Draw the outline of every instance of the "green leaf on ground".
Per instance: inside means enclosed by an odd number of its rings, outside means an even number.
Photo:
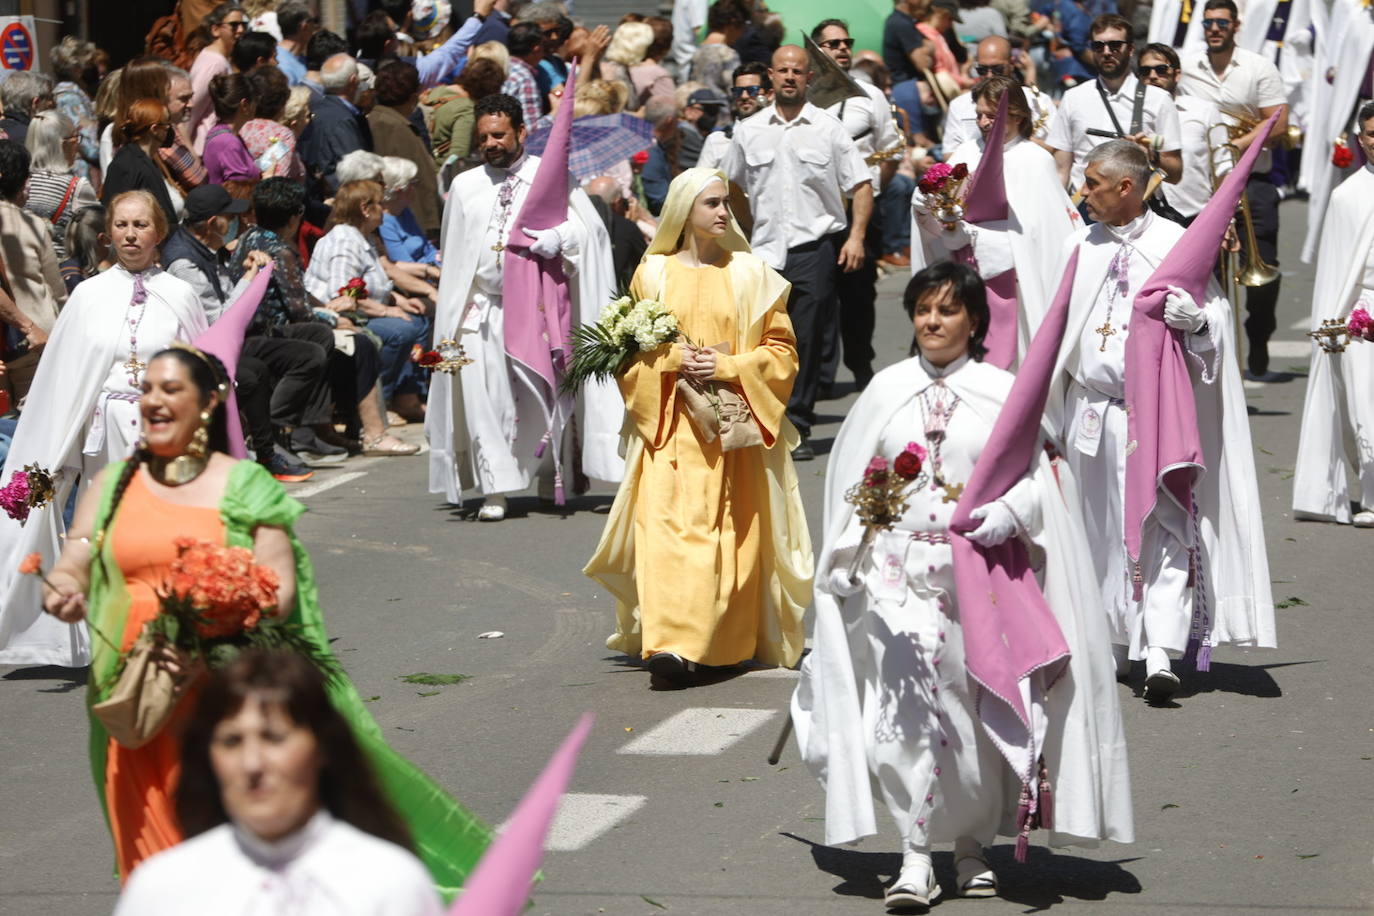
[[[467,680],[470,676],[462,674],[437,674],[422,672],[403,676],[399,679],[407,683],[437,686],[452,685]]]
[[[1290,596],[1275,605],[1279,609],[1284,609],[1297,606],[1308,606],[1308,602],[1297,596]]]
[[[369,703],[374,702],[380,699],[380,695],[375,695],[364,699],[364,701]]]
[[[1321,854],[1298,854],[1296,858],[1303,859],[1309,859],[1318,857]]]
[[[417,692],[417,695],[421,697],[429,697],[439,695],[440,691],[427,691]]]
[[[722,808],[724,807],[724,803],[722,802],[716,802],[712,805],[717,808]]]
[[[1274,453],[1262,447],[1257,447],[1258,451],[1266,455],[1273,456]]]
[[[1178,808],[1181,806],[1173,803],[1167,803],[1161,806],[1161,811]]]
[[[641,895],[641,899],[653,906],[662,909],[667,909],[666,906],[646,896]]]

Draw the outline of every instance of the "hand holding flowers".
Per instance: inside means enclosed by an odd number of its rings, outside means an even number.
[[[631,358],[637,353],[650,351],[679,338],[677,318],[662,302],[649,299],[636,300],[628,294],[614,299],[603,308],[597,324],[577,326],[573,332],[574,349],[562,387],[565,392],[574,392],[590,381],[610,378],[623,372]]]

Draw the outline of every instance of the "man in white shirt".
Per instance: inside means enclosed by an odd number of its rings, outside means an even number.
[[[1230,170],[1234,157],[1225,148],[1228,136],[1222,114],[1214,103],[1198,97],[1178,94],[1180,66],[1178,53],[1167,44],[1151,43],[1141,50],[1138,60],[1138,75],[1143,82],[1160,88],[1169,93],[1178,109],[1183,139],[1183,175],[1178,183],[1161,187],[1167,203],[1191,221],[1212,196],[1215,181]]]
[[[808,441],[813,422],[825,336],[836,319],[836,278],[838,271],[857,271],[865,261],[864,241],[874,199],[870,170],[841,123],[805,100],[811,72],[808,52],[795,45],[784,45],[773,54],[770,78],[774,87],[774,106],[738,125],[722,167],[732,183],[732,203],[746,224],[752,222],[752,251],[792,283],[788,306],[798,345],[800,369],[786,412],[803,439],[793,453],[795,460],[813,460],[814,450]],[[852,197],[852,219],[846,219],[844,197]]]
[[[989,36],[978,43],[973,70],[976,77],[980,80],[993,75],[1016,79],[1021,83],[1033,117],[1031,138],[1041,143],[1046,139],[1055,110],[1054,102],[1035,85],[1035,64],[1024,52],[1014,49],[1005,37]],[[941,137],[943,156],[947,160],[964,142],[981,136],[973,93],[964,93],[950,101]]]
[[[732,76],[732,86],[730,96],[730,108],[735,122],[708,133],[696,165],[706,168],[718,168],[729,150],[735,126],[771,103],[771,82],[768,76],[769,67],[761,62],[751,61],[735,69]]]
[[[1046,141],[1054,155],[1067,189],[1082,188],[1086,156],[1097,146],[1113,138],[1125,138],[1137,143],[1149,153],[1157,153],[1157,167],[1163,171],[1167,182],[1177,182],[1182,175],[1181,132],[1176,106],[1165,91],[1140,83],[1131,71],[1133,52],[1130,22],[1114,14],[1104,14],[1092,22],[1090,47],[1099,71],[1097,79],[1069,89],[1063,96]]]
[[[842,351],[844,364],[854,375],[857,390],[864,390],[873,374],[875,311],[877,273],[876,260],[880,252],[880,230],[878,218],[870,218],[865,242],[865,259],[862,268],[838,275],[839,320],[823,350],[819,393],[822,398],[832,392]],[[866,96],[848,98],[827,107],[825,111],[840,121],[869,166],[875,199],[897,169],[900,157],[893,156],[877,161],[876,154],[904,150],[885,93],[870,83],[856,81]],[[842,69],[848,71],[852,66],[854,41],[844,20],[826,19],[813,28],[810,38]]]
[[[1275,65],[1260,55],[1236,46],[1236,35],[1241,24],[1234,0],[1207,0],[1202,14],[1206,48],[1183,56],[1180,92],[1213,101],[1234,124],[1254,122],[1252,128],[1233,142],[1241,153],[1255,142],[1269,142],[1287,132],[1287,96],[1283,81]],[[1275,381],[1279,376],[1268,371],[1267,342],[1276,328],[1275,313],[1281,282],[1277,279],[1263,286],[1248,288],[1246,295],[1247,375],[1257,381]],[[1268,151],[1261,154],[1250,176],[1246,188],[1256,236],[1258,254],[1263,261],[1277,267],[1278,206],[1280,197],[1269,173],[1273,165]],[[1281,112],[1268,137],[1261,136],[1264,121],[1275,112]]]

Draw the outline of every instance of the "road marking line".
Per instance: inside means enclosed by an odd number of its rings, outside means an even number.
[[[298,489],[288,490],[288,494],[299,501],[317,495],[340,485],[365,476],[367,472],[359,470],[340,474],[315,483],[308,484]]]
[[[545,849],[551,851],[573,851],[581,849],[638,811],[647,801],[647,796],[568,793],[561,799],[552,825],[545,843]]]
[[[679,712],[634,739],[619,749],[617,753],[659,756],[674,755],[715,755],[721,753],[741,739],[767,722],[777,714],[777,710],[729,708],[691,708]]]

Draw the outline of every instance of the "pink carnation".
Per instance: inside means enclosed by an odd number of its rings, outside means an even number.
[[[1371,333],[1374,329],[1374,320],[1363,306],[1357,306],[1350,314],[1347,325],[1349,334],[1353,337],[1360,337],[1367,340],[1374,339]]]
[[[886,459],[881,456],[874,456],[869,463],[865,471],[871,473],[886,472],[888,465]]]
[[[30,512],[29,499],[30,494],[27,474],[21,471],[17,471],[12,474],[10,483],[4,487],[0,489],[0,506],[8,516],[22,523],[26,521]]]
[[[931,181],[941,181],[950,177],[953,173],[953,167],[944,162],[938,162],[931,166],[924,172],[922,177]]]

